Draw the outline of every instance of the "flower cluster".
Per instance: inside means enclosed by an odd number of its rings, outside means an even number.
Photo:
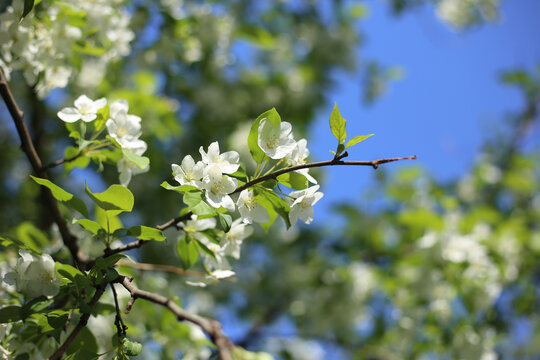
[[[55,263],[49,254],[45,254],[38,256],[33,255],[21,249],[19,253],[20,256],[13,271],[7,273],[4,277],[3,281],[9,285],[14,285],[19,292],[31,298],[42,296],[53,296],[57,294],[60,288],[60,280],[55,271]]]
[[[208,274],[204,281],[188,282],[192,285],[203,286],[210,282],[234,275],[227,258],[231,257],[236,259],[240,257],[242,241],[254,231],[250,225],[254,222],[262,224],[266,228],[280,215],[288,226],[295,226],[299,218],[308,225],[312,222],[314,217],[313,207],[323,196],[318,185],[308,186],[317,182],[309,173],[307,168],[293,169],[288,168],[306,164],[309,152],[305,138],[295,142],[290,122],[281,122],[275,110],[271,110],[272,120],[264,117],[253,124],[250,133],[249,147],[257,164],[257,168],[252,176],[247,175],[239,163],[239,155],[235,150],[221,153],[218,142],[211,143],[207,150],[200,148],[201,160],[196,161],[191,155],[185,156],[180,164],[171,164],[174,179],[181,185],[174,187],[167,184],[166,188],[186,194],[184,200],[193,214],[182,228],[183,234],[179,239],[178,251],[184,265],[189,268],[200,256]],[[226,213],[238,210],[239,217],[234,220]],[[215,217],[219,218],[223,232],[216,230],[217,222]],[[278,184],[288,187],[292,190],[287,195]],[[284,177],[279,176],[274,172],[279,171]],[[253,134],[256,130],[256,139]]]
[[[121,6],[121,1],[90,1],[68,0],[61,3],[54,3],[47,5],[46,9],[40,12],[39,17],[34,16],[35,8],[21,21],[24,1],[15,1],[0,16],[0,68],[9,77],[11,71],[21,70],[29,86],[35,86],[39,97],[45,97],[52,89],[65,87],[70,79],[77,78],[77,84],[82,87],[96,87],[104,75],[107,64],[112,61],[128,54],[130,50],[129,44],[134,37],[134,33],[128,28],[130,18],[128,14]],[[78,74],[73,61],[80,61],[81,66]]]
[[[129,106],[126,100],[118,100],[110,103],[108,117],[106,113],[107,100],[104,97],[94,101],[85,95],[81,95],[74,101],[74,107],[68,107],[61,110],[57,114],[59,118],[67,123],[74,123],[82,119],[83,123],[91,123],[98,118],[98,112],[103,111],[103,116],[108,119],[105,123],[110,138],[122,149],[124,156],[116,162],[119,173],[119,178],[120,182],[123,186],[127,186],[131,179],[132,175],[143,173],[149,170],[149,166],[140,166],[130,158],[130,154],[134,155],[138,157],[142,156],[147,149],[147,143],[138,138],[142,135],[141,126],[141,118],[135,115],[128,114]],[[110,142],[98,144],[98,147],[102,147],[113,143]],[[96,142],[96,140],[86,142],[89,143]]]
[[[214,142],[209,145],[207,153],[201,146],[199,151],[203,160],[196,162],[189,154],[184,158],[180,166],[176,164],[172,164],[172,170],[176,181],[183,185],[190,185],[205,190],[206,199],[210,205],[216,208],[222,207],[230,211],[235,211],[235,205],[230,195],[236,188],[238,183],[236,179],[227,175],[232,174],[238,170],[239,166],[239,156],[237,152],[231,151],[220,153],[218,142]]]
[[[203,232],[216,227],[216,221],[214,218],[206,219],[198,219],[197,215],[192,215],[191,220],[188,220],[183,228],[184,233],[188,233],[212,252],[213,256],[203,253],[203,263],[209,274],[204,281],[191,281],[187,283],[194,286],[204,286],[209,282],[233,276],[235,274],[226,258],[231,257],[235,259],[239,259],[243,241],[252,234],[253,230],[251,226],[245,224],[239,219],[235,220],[232,224],[230,229],[227,233],[223,233],[218,242],[211,241]]]

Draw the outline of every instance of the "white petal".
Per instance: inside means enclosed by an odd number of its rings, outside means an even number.
[[[92,107],[92,111],[95,112],[96,112],[102,108],[106,106],[107,102],[108,101],[104,98],[101,98],[93,102]]]
[[[259,204],[258,204],[252,209],[251,214],[252,220],[259,223],[266,223],[270,220],[268,212],[264,207]]]
[[[64,108],[57,113],[57,116],[62,120],[69,123],[73,123],[81,118],[81,115],[76,108]]]
[[[79,109],[85,106],[92,104],[93,101],[85,95],[82,95],[78,97],[74,102],[75,107]]]
[[[81,116],[81,119],[85,122],[90,122],[96,119],[97,117],[98,116],[94,113],[89,113]]]

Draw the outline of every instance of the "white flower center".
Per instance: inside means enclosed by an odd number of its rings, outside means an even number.
[[[211,192],[215,194],[219,194],[223,192],[223,184],[221,180],[212,184],[211,188]]]
[[[119,126],[116,133],[118,137],[122,137],[126,135],[128,132],[128,128],[125,126]]]

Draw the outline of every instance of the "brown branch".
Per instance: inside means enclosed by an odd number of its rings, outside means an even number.
[[[65,163],[71,162],[77,159],[84,154],[83,153],[82,151],[69,158],[65,158],[57,160],[53,162],[43,166],[41,168],[42,171],[45,171],[51,168],[61,165]]]
[[[16,127],[21,143],[21,147],[28,159],[36,175],[42,178],[48,179],[48,176],[42,167],[42,163],[33,144],[31,137],[24,119],[24,114],[17,104],[10,90],[7,82],[1,70],[0,71],[0,93],[8,109]],[[64,245],[68,248],[75,262],[79,264],[84,264],[87,259],[86,255],[80,251],[77,241],[78,239],[69,229],[66,221],[60,211],[56,200],[49,189],[44,189],[45,199],[45,204],[50,212],[54,221],[58,226]]]
[[[218,321],[187,312],[170,299],[158,294],[142,290],[136,287],[132,282],[132,278],[122,277],[118,281],[131,293],[131,299],[128,303],[125,313],[129,313],[135,300],[139,298],[161,305],[167,308],[176,316],[179,321],[188,321],[200,327],[210,338],[217,348],[220,360],[233,360],[232,350],[235,346],[226,335],[222,331],[221,325]]]
[[[235,194],[244,190],[252,186],[270,179],[274,179],[283,174],[303,169],[310,168],[330,166],[340,166],[344,165],[349,166],[370,166],[376,169],[382,164],[387,163],[405,160],[413,160],[417,158],[416,155],[407,157],[391,158],[386,158],[369,161],[344,161],[340,159],[348,156],[347,151],[331,160],[327,161],[309,163],[290,167],[279,170],[253,180],[246,183],[236,189],[231,193],[229,195]],[[161,225],[156,226],[157,229],[164,230],[170,227],[176,226],[179,222],[184,221],[190,218],[193,213],[190,212],[182,216],[174,218]],[[129,248],[139,247],[144,244],[138,244],[138,246],[134,246]],[[125,249],[116,252],[125,251]]]
[[[376,169],[381,164],[404,160],[412,160],[416,159],[416,155],[407,157],[391,158],[386,158],[369,161],[344,161],[339,159],[347,156],[347,153],[344,153],[343,156],[328,161],[316,162],[293,166],[276,171],[264,176],[255,179],[246,183],[235,190],[230,195],[240,192],[254,185],[267,180],[274,179],[281,175],[291,172],[303,169],[319,167],[344,165],[349,166],[370,166]]]
[[[68,348],[73,342],[80,332],[87,324],[88,320],[91,316],[91,312],[83,314],[80,319],[77,325],[62,345],[58,348],[56,352],[47,359],[50,360],[59,360]],[[104,281],[96,290],[94,295],[88,304],[91,309],[95,306],[103,294],[108,283]]]

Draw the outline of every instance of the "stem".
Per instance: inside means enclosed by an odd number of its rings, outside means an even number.
[[[92,313],[84,313],[81,317],[77,325],[62,345],[58,348],[56,352],[47,359],[49,360],[59,360],[84,327],[85,327]],[[92,308],[96,305],[100,298],[103,294],[107,285],[107,282],[105,282],[97,288],[95,293],[88,305]]]
[[[342,159],[348,156],[348,152],[346,152],[331,160],[320,162],[314,162],[290,167],[282,169],[252,180],[239,187],[229,194],[230,195],[238,193],[261,182],[265,181],[269,179],[274,179],[280,175],[294,171],[309,168],[331,166],[370,166],[375,169],[381,164],[405,160],[413,160],[417,158],[416,155],[407,157],[391,158],[385,158],[369,161],[343,161]],[[178,227],[177,223],[191,219],[192,212],[188,212],[187,214],[169,220],[163,224],[155,226],[158,230],[164,230],[171,227]],[[138,240],[115,249],[106,250],[106,256],[136,248],[143,246],[148,241],[144,240]]]
[[[176,316],[179,321],[187,321],[199,326],[210,338],[217,348],[220,360],[233,360],[234,358],[231,352],[234,346],[230,339],[223,333],[221,324],[217,321],[213,319],[203,317],[186,311],[180,307],[173,301],[159,294],[153,293],[139,289],[132,283],[132,279],[127,277],[121,277],[119,281],[131,295],[131,299],[128,303],[125,313],[129,313],[136,299],[140,298],[163,306],[167,308]]]
[[[404,160],[412,160],[416,159],[416,155],[407,157],[391,158],[387,158],[370,161],[344,161],[340,159],[348,155],[344,152],[343,156],[333,160],[310,163],[294,166],[279,170],[258,178],[252,180],[239,187],[229,195],[235,194],[256,184],[270,179],[274,179],[280,175],[294,171],[309,168],[332,166],[339,166],[343,165],[350,166],[370,166],[377,169],[380,164]]]
[[[17,130],[21,143],[21,148],[26,155],[35,173],[39,177],[47,179],[49,178],[43,167],[41,160],[33,144],[24,118],[24,114],[18,106],[10,90],[7,82],[2,71],[0,69],[0,94],[6,104]],[[80,251],[77,241],[78,239],[69,229],[66,221],[60,211],[56,200],[49,189],[45,189],[45,204],[50,212],[54,221],[58,226],[63,242],[69,250],[72,257],[75,263],[85,263],[87,259],[86,255]]]

